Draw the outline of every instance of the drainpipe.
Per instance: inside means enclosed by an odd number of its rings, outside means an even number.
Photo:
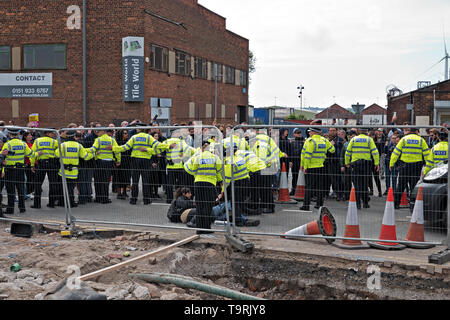
[[[87,87],[87,79],[86,60],[87,62],[86,55],[86,10],[87,12],[86,4],[86,0],[83,0],[83,32],[82,30],[83,36],[83,123],[84,127],[87,127],[87,91],[86,93]]]

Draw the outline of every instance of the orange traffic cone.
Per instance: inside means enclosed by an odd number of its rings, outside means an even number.
[[[393,191],[392,186],[389,190],[388,197],[385,208],[379,240],[397,240],[396,234],[395,217],[394,202]],[[385,250],[396,250],[403,249],[407,246],[397,243],[391,242],[369,242],[368,244],[372,247]]]
[[[305,178],[304,173],[300,168],[297,181],[296,192],[294,196],[292,198],[299,201],[304,200],[305,192]]]
[[[346,221],[346,227],[344,237],[347,238],[360,238],[360,232],[357,214],[357,208],[356,201],[355,188],[353,187],[351,191],[349,202],[348,211]],[[345,249],[362,249],[370,247],[359,240],[347,240],[343,239],[341,244],[332,244],[335,246]]]
[[[278,193],[278,200],[274,202],[281,204],[288,204],[297,203],[296,201],[291,199],[289,195],[289,191],[287,173],[285,164],[283,161],[280,182],[280,187]]]
[[[405,190],[402,195],[401,201],[400,203],[400,207],[403,208],[409,208],[409,204],[407,194]]]
[[[424,187],[420,186],[416,198],[415,203],[410,225],[405,240],[409,241],[420,242],[424,242],[424,226],[423,203],[423,188]],[[406,244],[406,246],[419,249],[424,249],[433,247],[435,246],[431,244],[427,244]]]
[[[326,207],[321,207],[320,212],[319,219],[308,223],[284,233],[281,237],[286,238],[296,239],[296,236],[313,235],[317,235],[321,234],[324,236],[336,237],[337,226],[334,218],[330,212]],[[334,242],[334,239],[325,239],[330,243]]]

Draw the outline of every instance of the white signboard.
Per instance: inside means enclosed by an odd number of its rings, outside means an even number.
[[[44,98],[52,97],[52,85],[53,81],[52,77],[52,73],[0,73],[0,98],[33,98],[46,97]]]
[[[387,116],[385,115],[363,115],[362,120],[362,124],[365,125],[375,126],[380,125],[386,125],[387,123]]]

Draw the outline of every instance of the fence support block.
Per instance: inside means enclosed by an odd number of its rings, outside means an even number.
[[[441,265],[446,263],[446,262],[450,261],[450,248],[447,247],[447,248],[434,254],[430,255],[428,259],[429,263],[437,264]]]
[[[250,253],[254,250],[254,245],[250,242],[242,238],[235,235],[226,234],[225,236],[228,242],[234,247],[240,251],[241,251],[245,253]]]

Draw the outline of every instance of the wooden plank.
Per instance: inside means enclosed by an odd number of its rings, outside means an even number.
[[[120,263],[115,265],[110,266],[88,274],[78,277],[79,280],[84,281],[104,274],[118,269],[126,265],[128,265],[134,262],[142,260],[160,253],[182,245],[193,241],[199,238],[199,235],[195,235],[170,245],[145,254],[131,259]]]

